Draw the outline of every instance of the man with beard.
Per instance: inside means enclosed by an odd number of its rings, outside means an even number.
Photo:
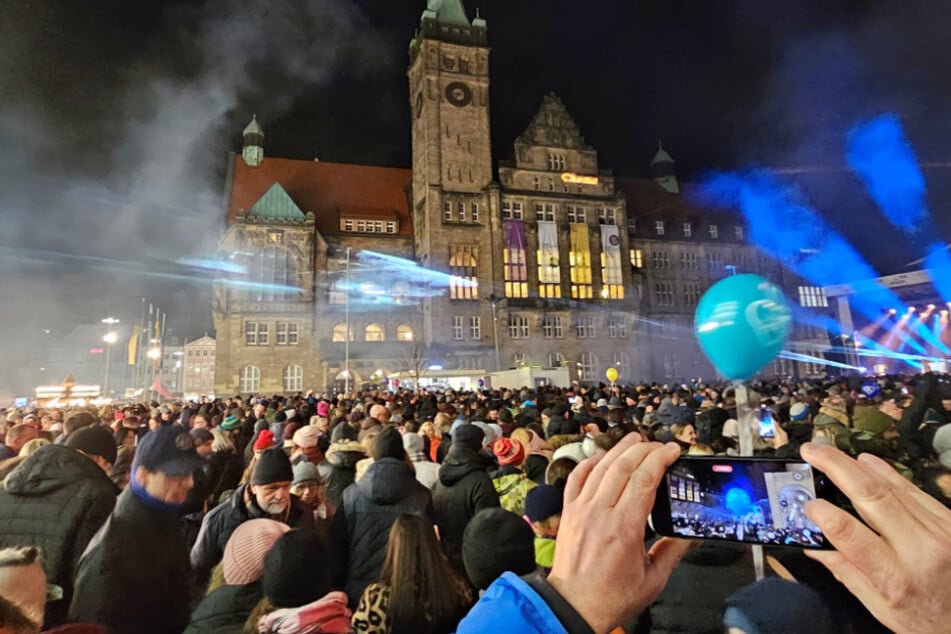
[[[194,547],[191,552],[191,561],[201,583],[206,582],[213,567],[221,560],[225,546],[232,533],[242,523],[253,518],[266,518],[282,522],[293,528],[314,528],[314,514],[299,499],[291,496],[290,490],[293,479],[292,465],[281,447],[265,450],[256,463],[250,482],[239,487],[228,501],[218,506],[206,516]]]

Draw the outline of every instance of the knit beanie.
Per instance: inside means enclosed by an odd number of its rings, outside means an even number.
[[[375,460],[379,460],[383,458],[394,458],[398,460],[403,460],[405,456],[402,437],[398,429],[394,427],[386,427],[377,436],[373,443],[371,457]]]
[[[293,477],[292,486],[295,486],[304,482],[319,482],[320,480],[317,467],[312,463],[306,460],[302,460],[293,466]]]
[[[317,415],[325,418],[329,418],[329,405],[326,401],[321,401],[317,403],[317,410],[316,408]]]
[[[895,420],[891,417],[874,407],[868,406],[863,407],[856,407],[853,416],[853,425],[856,430],[865,431],[875,435],[880,434],[891,427],[895,424]]]
[[[415,433],[408,433],[403,435],[403,446],[407,454],[413,462],[426,460],[423,437]]]
[[[477,588],[484,590],[505,572],[510,571],[520,576],[532,573],[536,568],[533,530],[523,519],[513,513],[500,508],[490,508],[478,512],[465,528],[463,539],[462,553],[465,568],[470,580]]]
[[[223,421],[220,426],[222,430],[232,430],[238,427],[240,422],[239,417],[232,415],[228,415]]]
[[[492,446],[493,452],[501,466],[511,465],[518,466],[524,462],[525,456],[525,448],[519,441],[506,438],[500,438],[494,442]]]
[[[253,445],[253,449],[256,451],[266,450],[274,446],[274,435],[270,430],[264,429],[259,434]]]
[[[265,557],[263,581],[263,592],[275,607],[282,608],[298,607],[314,601],[326,595],[331,590],[331,575],[336,566],[331,553],[319,535],[311,529],[295,529],[285,534],[276,541]]]
[[[794,634],[802,631],[805,623],[810,634],[832,634],[836,631],[832,619],[819,594],[808,586],[776,578],[766,578],[739,590],[727,599],[724,620],[725,628],[737,628],[748,634]]]
[[[263,574],[266,555],[280,536],[289,531],[290,527],[283,523],[269,519],[258,518],[245,521],[234,530],[225,547],[222,562],[224,578],[227,585],[245,585],[259,580]]]
[[[99,425],[94,425],[82,428],[67,437],[64,444],[68,447],[82,452],[90,456],[99,456],[111,464],[116,462],[117,448],[113,434],[109,428]]]
[[[477,426],[466,424],[461,424],[452,434],[452,445],[460,447],[467,448],[477,451],[481,450],[485,436],[484,432]]]
[[[298,446],[304,448],[308,448],[317,446],[320,434],[319,430],[315,426],[307,425],[297,430],[292,436],[293,443]],[[287,432],[285,429],[285,437],[287,437]]]
[[[793,421],[800,421],[804,420],[808,417],[809,411],[805,404],[801,403],[793,403],[790,408],[790,419]]]
[[[549,485],[538,485],[528,492],[525,499],[525,516],[532,522],[541,522],[551,517],[561,514],[563,509],[563,489]]]
[[[251,484],[258,485],[280,482],[293,482],[293,472],[289,458],[282,448],[272,448],[263,452],[256,462],[251,479]]]

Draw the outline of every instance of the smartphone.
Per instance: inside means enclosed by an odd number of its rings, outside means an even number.
[[[775,437],[775,423],[772,411],[767,407],[764,406],[760,408],[758,432],[762,438],[771,438]]]
[[[804,510],[806,502],[816,499],[838,500],[838,491],[828,478],[804,462],[771,459],[700,456],[683,456],[669,468],[658,491],[651,517],[651,525],[658,534],[674,537],[817,549],[831,548],[819,528],[806,517]]]

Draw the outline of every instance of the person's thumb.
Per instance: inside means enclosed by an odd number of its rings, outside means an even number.
[[[658,593],[662,590],[670,576],[684,555],[693,548],[699,546],[701,542],[664,537],[655,543],[648,553],[649,562],[647,574],[650,586],[655,588]]]

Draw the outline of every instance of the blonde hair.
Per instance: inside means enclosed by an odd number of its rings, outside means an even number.
[[[443,433],[447,433],[451,428],[451,421],[449,415],[443,412],[440,412],[435,415],[433,422],[435,429]]]
[[[227,451],[235,451],[235,446],[233,441],[230,436],[219,428],[215,428],[210,430],[213,437],[212,449],[214,452]]]
[[[23,445],[18,455],[21,457],[26,457],[31,455],[44,446],[50,444],[50,441],[44,438],[34,438]]]
[[[705,444],[700,443],[696,443],[688,449],[687,455],[715,455],[714,450],[709,446]]]

